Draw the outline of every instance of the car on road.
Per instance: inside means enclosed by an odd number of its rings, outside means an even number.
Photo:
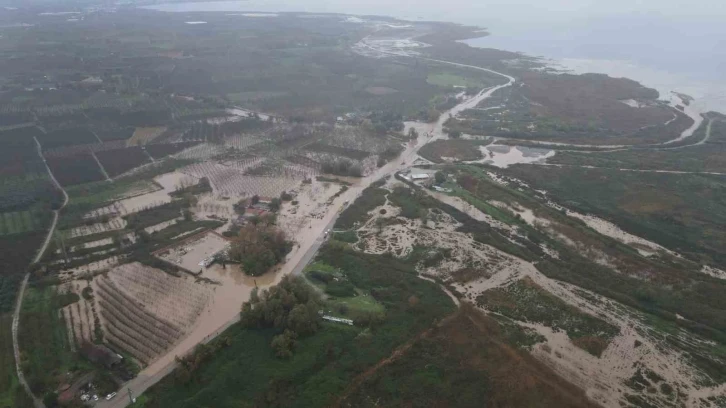
[[[107,401],[112,399],[118,394],[115,392],[111,392],[113,393],[108,394],[105,398]]]

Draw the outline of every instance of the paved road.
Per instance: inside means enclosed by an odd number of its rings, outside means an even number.
[[[45,408],[44,403],[33,394],[25,378],[20,365],[20,353],[18,339],[18,331],[20,319],[20,313],[24,297],[24,294],[30,274],[26,273],[17,294],[17,298],[12,323],[12,337],[17,377],[20,383],[28,394],[32,397],[34,404],[36,408]],[[64,208],[67,204],[69,199],[67,193],[56,179],[43,156],[42,152],[42,148],[38,140],[34,138],[37,148],[38,154],[44,163],[51,180],[57,189],[61,191],[64,197],[64,201],[59,209],[54,211],[53,221],[42,246],[38,252],[32,263],[35,264],[41,260],[48,246],[56,228],[60,210]]]

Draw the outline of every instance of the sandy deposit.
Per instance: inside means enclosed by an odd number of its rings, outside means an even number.
[[[178,265],[193,272],[198,271],[204,267],[198,263],[214,254],[225,249],[230,244],[227,240],[216,234],[209,232],[205,234],[197,237],[192,240],[186,241],[169,249],[165,253],[159,254],[160,257]]]
[[[635,374],[637,368],[634,363],[647,367],[665,379],[672,386],[680,386],[684,396],[696,391],[695,382],[700,376],[699,371],[687,363],[682,352],[663,342],[661,333],[654,333],[638,313],[591,292],[550,279],[541,274],[534,265],[507,254],[500,254],[511,261],[502,268],[493,268],[491,278],[484,277],[472,282],[453,285],[470,300],[486,295],[487,290],[506,286],[525,277],[529,277],[537,284],[560,299],[584,312],[597,316],[619,327],[621,331],[613,340],[599,359],[575,346],[564,332],[556,332],[546,326],[524,322],[516,323],[533,329],[546,338],[546,342],[535,347],[533,355],[550,366],[560,375],[584,389],[589,397],[607,407],[618,407],[627,393],[633,393],[623,384]],[[673,398],[660,395],[649,395],[664,404],[658,406],[671,406]]]
[[[531,278],[534,282],[566,303],[584,312],[601,318],[619,327],[622,331],[611,342],[600,359],[575,346],[565,332],[557,332],[548,327],[528,322],[516,322],[523,326],[533,329],[546,338],[546,342],[534,348],[533,355],[550,366],[562,376],[583,388],[592,399],[607,407],[619,407],[621,400],[634,391],[624,385],[637,371],[636,363],[653,371],[682,393],[681,403],[695,394],[701,395],[705,390],[697,390],[695,384],[702,374],[684,358],[683,352],[664,342],[662,334],[654,331],[639,313],[589,291],[550,279],[539,272],[535,265],[492,247],[478,243],[468,235],[456,231],[457,223],[447,215],[434,217],[425,225],[419,220],[409,220],[399,223],[388,223],[379,233],[375,219],[389,214],[389,207],[386,215],[376,215],[378,209],[371,212],[375,217],[358,231],[363,243],[359,247],[369,253],[391,253],[402,257],[414,245],[448,250],[450,255],[435,267],[421,268],[420,273],[445,279],[464,267],[478,271],[472,280],[462,283],[452,282],[454,287],[470,302],[491,289],[505,287],[525,277]],[[457,198],[435,193],[429,193],[482,221],[489,222],[488,217],[476,213],[475,209]],[[511,211],[519,214],[530,223],[541,225],[542,221],[527,209],[507,206]],[[660,406],[678,405],[672,397],[656,393],[648,397]],[[676,334],[680,340],[694,344],[707,344],[691,334],[683,332]],[[721,388],[715,387],[707,391],[707,395],[715,395]]]
[[[471,163],[482,163],[491,165],[502,168],[506,168],[515,164],[521,164],[541,162],[555,155],[555,150],[540,149],[518,146],[496,145],[480,146],[484,159],[474,161]]]
[[[117,217],[141,211],[145,209],[151,208],[171,202],[172,198],[169,194],[175,191],[182,186],[187,185],[192,185],[198,183],[198,178],[193,177],[179,172],[172,172],[156,177],[154,180],[155,184],[162,187],[155,189],[142,189],[137,192],[150,191],[115,201],[107,206],[96,209],[84,215],[85,218],[92,218],[104,215],[109,215],[114,217],[109,223],[109,229],[119,229],[125,227],[125,221]]]
[[[100,233],[108,231],[120,230],[126,227],[126,221],[119,217],[114,217],[107,222],[97,223],[89,225],[85,225],[71,229],[69,234],[69,238],[71,238],[83,236]]]
[[[621,229],[615,224],[595,216],[582,214],[568,209],[565,209],[567,215],[574,218],[581,220],[588,226],[601,234],[617,240],[625,244],[630,245],[638,251],[642,256],[648,256],[663,252],[673,256],[679,257],[680,255],[661,246],[653,242],[629,233]],[[563,207],[550,202],[549,205],[559,210],[563,209]]]
[[[160,231],[179,222],[182,218],[177,218],[175,219],[170,220],[157,224],[153,225],[149,227],[144,228],[145,231],[150,234]]]

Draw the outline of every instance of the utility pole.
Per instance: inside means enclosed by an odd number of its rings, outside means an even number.
[[[132,404],[136,402],[136,400],[133,396],[133,394],[130,388],[127,388],[130,403],[132,403]]]

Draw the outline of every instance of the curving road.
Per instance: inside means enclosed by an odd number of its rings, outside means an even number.
[[[20,365],[20,353],[18,339],[18,330],[20,319],[20,313],[22,306],[25,291],[30,274],[29,271],[24,277],[17,295],[16,303],[13,315],[12,326],[12,337],[17,377],[20,383],[28,394],[32,397],[34,404],[36,408],[45,408],[44,403],[33,394],[25,378]],[[67,205],[69,198],[66,192],[55,177],[43,156],[42,152],[42,148],[38,140],[34,137],[37,148],[38,154],[43,161],[51,180],[57,189],[61,191],[64,197],[64,200],[60,208],[54,211],[53,221],[43,244],[32,263],[34,264],[40,261],[45,253],[56,228],[60,210],[61,210]]]

